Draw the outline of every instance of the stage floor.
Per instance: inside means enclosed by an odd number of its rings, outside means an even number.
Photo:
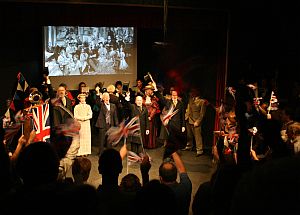
[[[212,161],[212,157],[209,155],[205,155],[198,157],[195,156],[197,152],[193,151],[180,151],[180,155],[188,172],[188,174],[192,182],[192,199],[200,184],[209,180],[216,167],[215,166]],[[152,159],[152,166],[149,173],[150,179],[159,179],[158,170],[159,167],[162,162],[162,159],[164,148],[160,147],[155,149],[145,149]],[[98,148],[93,146],[92,149],[92,154],[88,156],[92,163],[92,167],[90,175],[88,181],[88,183],[96,187],[101,183],[101,176],[98,172],[98,155],[96,155]],[[129,165],[127,171],[127,162],[125,158],[123,161],[123,170],[119,178],[119,183],[123,176],[124,176],[128,173],[133,173],[137,175],[141,179],[141,175],[139,169],[139,165],[137,164]],[[71,177],[71,171],[70,170],[66,176]],[[116,149],[119,150],[121,146],[117,146]]]

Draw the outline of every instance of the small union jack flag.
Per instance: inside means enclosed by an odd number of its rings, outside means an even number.
[[[9,109],[10,109],[15,113],[19,111],[24,109],[24,101],[27,96],[28,96],[30,87],[29,86],[23,75],[19,72],[17,76],[17,79],[15,89],[12,100],[10,104]]]
[[[135,152],[130,151],[129,150],[127,154],[128,158],[128,162],[130,162],[130,164],[133,163],[141,163],[142,161],[142,156],[137,155]]]
[[[170,119],[179,111],[178,109],[174,111],[175,108],[174,105],[171,105],[170,109],[166,111],[167,110],[163,111],[163,112],[160,117],[161,117],[161,120],[164,126],[167,126]]]
[[[277,110],[278,108],[278,100],[273,90],[271,94],[270,103],[268,109],[269,110]]]
[[[141,164],[146,157],[146,155],[151,163],[152,161],[152,159],[148,153],[142,153],[136,154],[135,152],[129,151],[127,153],[128,164],[131,165],[135,163]]]
[[[235,97],[236,91],[233,87],[228,87],[227,89],[230,94],[234,99],[235,101]]]
[[[48,103],[46,104],[39,105],[37,106],[32,108],[32,115],[34,127],[36,134],[34,141],[42,141],[46,142],[50,137],[50,124],[49,109],[49,105]]]
[[[118,127],[111,127],[106,133],[108,137],[107,139],[108,143],[112,144],[114,146],[124,137],[126,138],[131,135],[135,135],[136,132],[140,130],[139,116],[135,116],[127,123],[126,124],[124,120]]]

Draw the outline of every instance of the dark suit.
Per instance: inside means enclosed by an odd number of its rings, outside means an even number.
[[[72,138],[66,137],[64,137],[64,135],[57,134],[57,129],[62,125],[67,123],[67,120],[72,120],[73,118],[70,114],[65,111],[62,107],[55,105],[52,107],[51,134],[51,142],[54,144],[58,154],[59,158],[61,158],[65,157],[68,150],[72,142]],[[68,98],[66,96],[66,109],[68,109],[73,115],[72,105],[72,101]],[[60,104],[63,105],[62,101],[60,100],[59,99]]]
[[[98,99],[98,104],[100,108],[98,117],[96,122],[95,127],[99,128],[99,155],[100,153],[100,156],[104,149],[104,147],[106,144],[106,133],[108,129],[112,126],[116,126],[119,124],[117,114],[117,109],[115,105],[111,103],[110,104],[109,119],[109,123],[106,123],[106,115],[108,111],[107,107],[106,106],[102,100],[100,103]]]
[[[131,150],[136,153],[140,153],[141,151],[141,144],[144,144],[145,142],[146,129],[147,130],[149,130],[149,125],[148,112],[146,107],[142,106],[142,110],[140,110],[138,106],[135,104],[130,104],[130,118],[132,118],[138,115],[139,116],[140,128],[140,135],[128,137],[128,141],[131,142]],[[142,139],[142,143],[141,142]]]
[[[54,127],[58,126],[62,124],[65,124],[68,118],[69,119],[73,117],[63,109],[62,108],[58,106],[54,106],[53,109],[53,123]],[[69,111],[73,114],[72,102],[68,97],[64,97],[66,98],[66,109],[71,110]],[[63,105],[62,101],[60,99],[60,103]]]
[[[51,101],[49,110],[51,125],[51,142],[54,146],[60,160],[59,169],[59,178],[63,178],[66,174],[72,165],[74,160],[76,157],[80,144],[79,139],[79,135],[75,132],[71,135],[67,135],[63,133],[57,133],[57,128],[61,126],[61,125],[65,125],[73,121],[73,115],[72,100],[65,96],[66,102],[65,106],[60,98],[54,105]],[[50,83],[48,86],[49,92],[49,98],[55,98],[56,96]],[[61,105],[65,107],[68,111],[68,112],[61,107]]]
[[[182,127],[185,127],[185,111],[183,102],[177,100],[177,103],[174,109],[174,111],[178,110],[178,112],[170,119],[166,128],[168,132],[167,144],[165,153],[164,154],[164,158],[168,156],[175,151],[177,151],[183,143],[184,137],[182,130]],[[163,97],[160,93],[156,93],[157,97],[158,97],[161,104],[168,111],[171,107],[173,103],[174,106],[172,99],[167,99]]]
[[[50,104],[50,109],[51,129],[55,132],[56,127],[62,124],[65,124],[67,119],[72,118],[74,118],[73,117],[60,107],[57,105],[53,105],[51,101]],[[56,94],[53,89],[51,84],[47,84],[48,92],[48,97],[51,99],[56,98]],[[69,111],[73,114],[72,100],[65,96],[66,100],[66,109],[71,110]],[[63,103],[61,99],[59,100],[58,100],[56,104],[60,104],[63,105]]]

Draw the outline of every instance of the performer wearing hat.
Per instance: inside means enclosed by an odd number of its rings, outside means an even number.
[[[185,149],[186,150],[191,149],[193,144],[193,139],[195,139],[196,151],[196,156],[200,156],[204,153],[203,151],[202,130],[201,128],[203,119],[206,112],[206,101],[200,97],[200,93],[198,89],[194,88],[190,91],[190,96],[188,104],[185,115],[185,118],[187,122],[187,145]]]
[[[151,82],[144,88],[145,93],[144,98],[144,106],[146,106],[148,112],[149,126],[149,134],[150,135],[146,136],[145,143],[145,148],[156,148],[157,146],[156,142],[157,134],[157,130],[156,114],[160,113],[160,111],[158,101],[159,100],[154,94],[154,87]]]
[[[80,147],[78,151],[77,156],[85,156],[91,154],[91,135],[90,120],[92,117],[92,110],[90,105],[86,103],[86,93],[82,93],[77,96],[78,101],[79,99],[79,104],[77,104],[74,108],[74,118],[80,123],[81,127],[79,134]]]

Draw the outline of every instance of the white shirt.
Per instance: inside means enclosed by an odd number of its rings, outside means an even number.
[[[66,98],[64,97],[62,98],[61,99],[61,100],[64,106],[66,106]]]
[[[177,104],[177,100],[173,100],[173,103],[175,107]]]
[[[107,104],[105,103],[106,108],[110,111],[110,104]]]

